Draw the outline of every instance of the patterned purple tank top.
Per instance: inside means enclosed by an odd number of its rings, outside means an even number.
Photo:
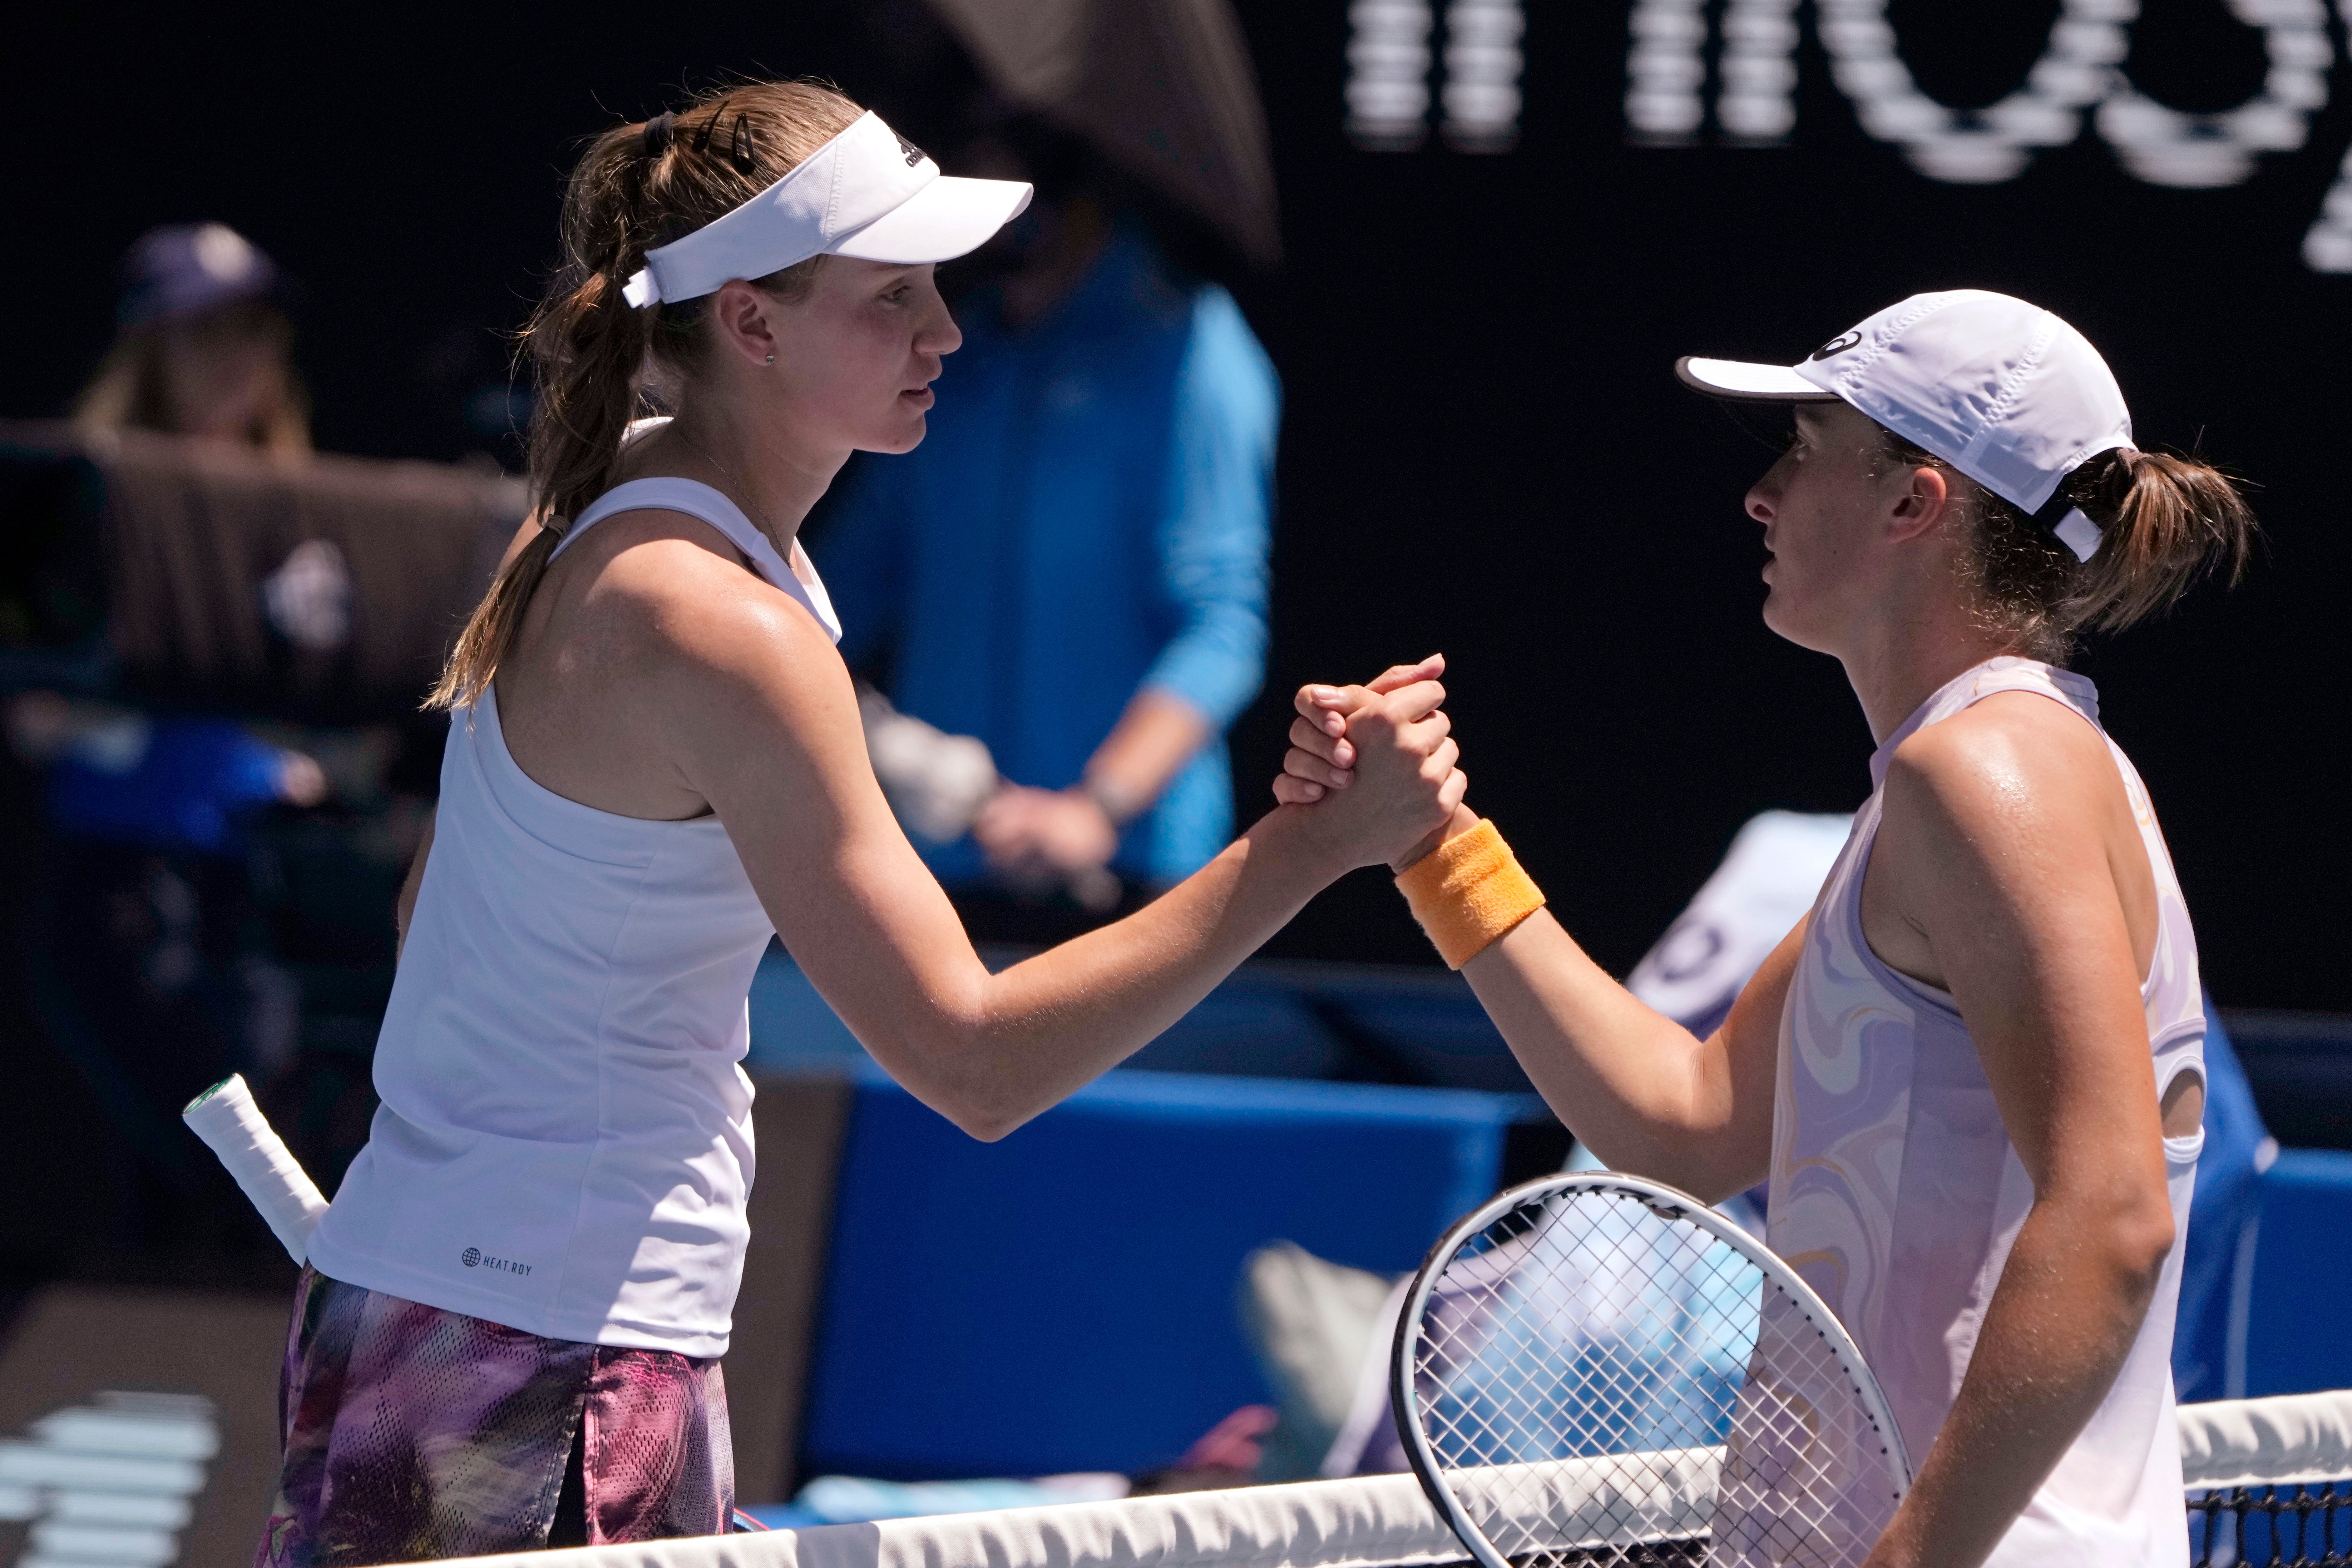
[[[2030,691],[2064,705],[2097,728],[2096,690],[2088,679],[2032,660],[2000,657],[1969,670],[1933,694],[1872,756],[1873,790],[1819,896],[1780,1022],[1768,1242],[1820,1293],[1855,1338],[1886,1393],[1915,1469],[1923,1462],[1955,1399],[2010,1248],[2033,1199],[2032,1185],[2010,1142],[1970,1036],[1950,996],[1890,969],[1863,936],[1860,896],[1880,817],[1890,757],[1911,734],[1999,691]],[[1990,1559],[2000,1568],[2102,1563],[2184,1565],[2187,1550],[2169,1356],[2182,1247],[2177,1240],[2142,1329],[2108,1396]],[[2177,879],[2141,780],[2121,750],[2107,741],[2143,837],[2158,896],[2159,923],[2153,961],[2141,990],[2158,1094],[2183,1071],[2202,1076],[2203,1016],[2194,937]],[[2176,1236],[2185,1238],[2200,1133],[2165,1143]]]

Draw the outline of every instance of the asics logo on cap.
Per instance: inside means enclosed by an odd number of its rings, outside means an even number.
[[[1833,396],[2001,497],[2059,537],[2083,560],[2097,547],[2098,526],[2067,501],[2062,482],[2087,458],[2133,443],[2130,416],[2110,369],[2087,340],[2056,315],[2018,299],[1981,289],[1920,293],[1882,310],[1789,367],[1686,358],[1677,368],[1685,381],[1712,395],[1737,401],[1812,402]],[[1821,363],[1842,357],[1868,342],[1878,350],[1843,366]]]
[[[893,133],[897,141],[908,167],[914,168],[920,163],[925,155],[921,151],[905,138]]]

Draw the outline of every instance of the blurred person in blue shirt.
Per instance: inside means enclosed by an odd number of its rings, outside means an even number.
[[[1018,127],[965,149],[958,173],[1034,181],[1037,199],[970,268],[955,310],[964,345],[948,363],[928,440],[910,456],[860,467],[815,550],[845,628],[841,649],[855,669],[887,668],[887,695],[903,713],[986,742],[1003,782],[960,838],[926,846],[926,858],[950,889],[1068,888],[1097,910],[1182,879],[1231,838],[1234,800],[1223,732],[1260,689],[1266,647],[1271,490],[1280,400],[1277,375],[1229,293],[1174,265],[1139,218],[1120,212],[1082,150]]]

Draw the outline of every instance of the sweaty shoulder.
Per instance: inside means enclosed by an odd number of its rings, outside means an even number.
[[[2095,727],[2065,704],[2032,691],[1998,691],[1938,722],[1922,728],[1899,745],[1890,763],[1888,779],[1944,788],[2001,787],[2026,782],[2047,785],[2084,777],[2100,783],[2116,775],[2105,742]]]
[[[689,665],[739,677],[837,663],[829,636],[803,605],[751,570],[721,532],[698,519],[675,512],[650,510],[616,515],[597,526],[611,532],[588,600],[591,607],[635,657],[650,666]]]
[[[1934,986],[1952,988],[1937,942],[1968,942],[1989,929],[2020,930],[2034,912],[2070,910],[2101,888],[2123,894],[2126,927],[2143,971],[2153,938],[2153,890],[2121,780],[2099,732],[2078,713],[2041,694],[2011,691],[1994,694],[1906,739],[1890,760],[1882,797],[1883,819],[1862,892],[1864,930],[1874,951],[1890,965]]]
[[[1907,738],[1890,759],[1886,785],[1887,808],[1924,807],[1966,823],[1984,816],[2051,826],[2075,811],[2095,809],[2111,794],[2120,795],[2120,779],[2099,733],[2081,714],[2050,698],[2024,690],[1993,694]]]

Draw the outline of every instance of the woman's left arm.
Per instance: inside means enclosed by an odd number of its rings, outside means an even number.
[[[2142,1325],[2175,1237],[2168,1194],[2159,1110],[2126,897],[2141,850],[2117,772],[2095,731],[2044,698],[1994,698],[1914,736],[1895,754],[1885,788],[1885,813],[1864,899],[1865,931],[1883,958],[1950,991],[1967,1022],[2009,1136],[2036,1194],[1990,1303],[1960,1390],[1901,1510],[1869,1560],[1870,1568],[1974,1568],[1991,1552],[2105,1397]]]

